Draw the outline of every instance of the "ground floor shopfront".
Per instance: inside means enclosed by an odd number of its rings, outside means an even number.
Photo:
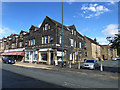
[[[25,53],[25,61],[33,62],[42,63],[40,62],[48,64],[51,65],[49,64],[54,64],[56,59],[56,61],[61,61],[62,59],[62,51],[57,51],[57,49],[47,48],[42,48],[44,49],[33,50],[35,49],[27,50],[26,48]]]
[[[20,61],[24,60],[24,48],[20,48],[18,49],[14,49],[4,50],[4,52],[0,54],[1,56],[6,57],[10,57],[16,60],[16,61]]]
[[[46,48],[41,48],[43,49],[33,49],[29,50],[31,49],[27,50],[26,48],[25,53],[25,60],[23,61],[27,62],[25,61],[29,62],[44,63],[48,64],[48,65],[52,64],[56,64],[57,66],[57,64],[62,62],[62,51],[61,49]],[[67,63],[65,62],[70,61],[72,61],[73,64],[76,63],[77,60],[80,59],[81,61],[82,58],[78,58],[82,56],[81,55],[79,52],[70,52],[70,53],[66,50],[64,48],[63,52],[63,56],[64,58],[63,62]]]

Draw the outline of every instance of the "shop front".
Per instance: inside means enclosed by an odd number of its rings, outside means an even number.
[[[51,64],[53,64],[53,49],[51,48],[42,48],[44,49],[39,49],[39,57],[38,62],[42,62],[50,65]]]
[[[21,49],[14,49],[4,50],[3,54],[2,52],[1,55],[1,56],[8,57],[10,57],[16,60],[17,61],[22,61],[24,58],[24,48],[19,48]]]
[[[36,50],[25,50],[25,61],[32,62],[37,62],[38,57],[37,53],[39,52]]]

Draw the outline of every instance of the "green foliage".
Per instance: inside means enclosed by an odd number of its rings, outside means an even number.
[[[110,42],[111,46],[111,48],[117,49],[118,54],[120,57],[120,34],[115,34],[115,37],[111,38],[113,37],[107,37],[106,39]]]

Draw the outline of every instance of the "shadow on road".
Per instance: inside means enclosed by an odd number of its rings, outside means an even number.
[[[120,67],[113,67],[103,66],[103,71],[116,73],[120,73]],[[100,69],[99,68],[99,70],[100,70]]]
[[[40,80],[35,79],[30,77],[25,76],[11,72],[10,71],[2,70],[2,86],[3,90],[6,89],[4,90],[11,88],[65,88],[65,87],[57,85],[50,83]]]

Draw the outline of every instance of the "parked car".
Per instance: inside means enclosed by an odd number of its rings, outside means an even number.
[[[116,61],[117,59],[117,57],[112,58],[113,61]]]
[[[95,69],[99,67],[97,60],[93,59],[89,59],[91,60],[87,60],[83,63],[82,68],[84,68]]]
[[[3,57],[2,59],[3,63],[7,63],[10,64],[8,63],[13,64],[17,61],[15,59],[8,57]]]

